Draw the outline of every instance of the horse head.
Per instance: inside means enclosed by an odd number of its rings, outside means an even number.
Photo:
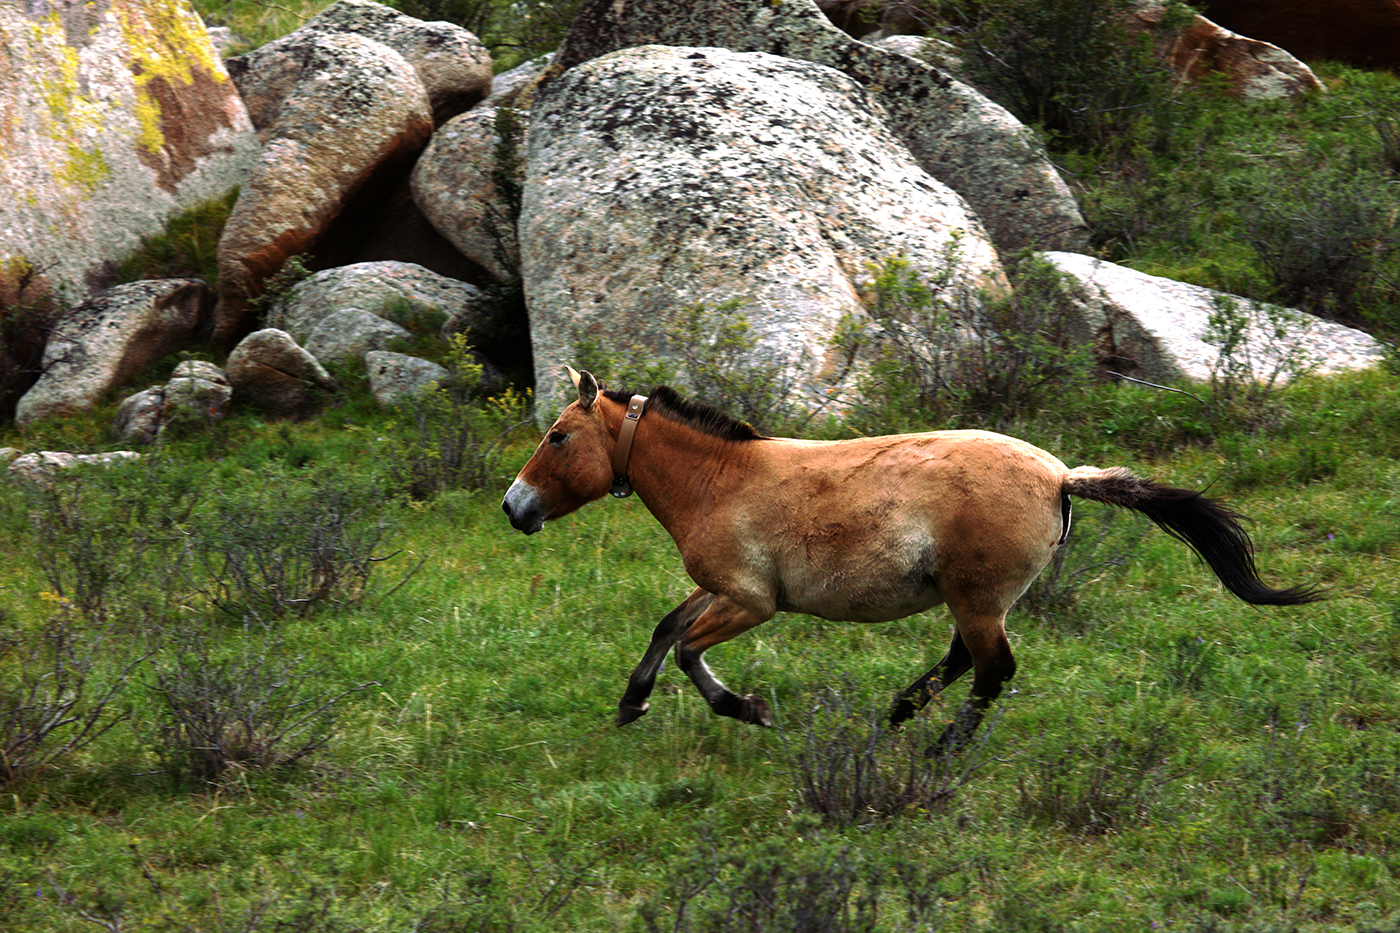
[[[615,478],[611,460],[616,430],[610,430],[605,416],[600,387],[593,374],[566,368],[578,392],[578,398],[565,408],[507,491],[502,506],[513,527],[528,535],[539,531],[545,521],[564,516],[608,493]]]

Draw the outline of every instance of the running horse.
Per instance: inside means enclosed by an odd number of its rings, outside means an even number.
[[[951,645],[943,659],[896,698],[889,720],[897,726],[971,668],[975,672],[970,695],[938,743],[953,749],[967,740],[1017,667],[1004,629],[1007,613],[1069,534],[1072,496],[1136,510],[1194,549],[1231,593],[1253,605],[1298,605],[1322,598],[1313,587],[1271,588],[1260,580],[1241,515],[1198,492],[1165,486],[1121,468],[1068,467],[1056,457],[1022,440],[986,431],[959,430],[829,441],[770,438],[707,405],[691,402],[664,385],[647,397],[603,390],[593,375],[568,369],[579,396],[566,407],[505,494],[503,508],[514,528],[528,534],[598,498],[636,494],[673,538],[696,589],[661,620],[619,703],[619,727],[645,714],[658,672],[670,650],[716,714],[768,727],[774,720],[762,698],[733,694],[704,664],[704,652],[788,610],[840,621],[893,621],[946,603],[955,622]]]

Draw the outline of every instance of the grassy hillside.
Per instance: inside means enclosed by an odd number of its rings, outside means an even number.
[[[409,413],[379,411],[358,372],[336,372],[347,392],[314,423],[272,424],[251,410],[170,439],[135,465],[67,473],[48,491],[0,483],[0,931],[120,930],[305,933],[584,930],[1393,931],[1400,923],[1400,385],[1387,369],[1258,391],[1230,379],[1183,392],[1058,380],[1006,395],[954,386],[903,394],[892,365],[878,371],[890,404],[864,413],[862,429],[995,425],[1077,464],[1124,465],[1171,484],[1209,489],[1249,514],[1267,582],[1322,584],[1331,598],[1314,606],[1262,611],[1233,600],[1185,548],[1133,515],[1077,504],[1073,542],[1009,621],[1020,672],[969,750],[941,760],[923,752],[967,691],[962,682],[900,734],[880,724],[892,696],[942,657],[949,631],[943,612],[872,627],[785,615],[708,655],[722,679],[768,699],[779,725],[767,731],[715,718],[673,664],[662,673],[649,715],[622,730],[612,727],[615,705],[656,621],[691,589],[669,539],[636,499],[598,503],[528,539],[508,528],[499,497],[538,439],[514,395],[491,403],[451,390]],[[1351,290],[1310,292],[1318,310],[1395,332],[1394,239],[1356,236],[1345,198],[1313,199],[1290,181],[1320,167],[1361,178],[1393,206],[1396,180],[1383,160],[1400,86],[1393,77],[1323,68],[1332,95],[1289,106],[1177,95],[1098,147],[1052,137],[1109,259],[1262,298],[1282,296],[1264,233],[1291,230],[1302,247],[1341,243],[1369,263]],[[110,449],[111,406],[22,434],[0,428],[0,446],[83,451]],[[206,262],[220,210],[131,264],[130,276]],[[254,42],[285,31],[298,5],[216,4]],[[1073,358],[1054,348],[1038,376]],[[1282,253],[1305,266],[1328,249]],[[629,385],[638,369],[606,360]],[[447,469],[459,445],[470,469]],[[732,352],[743,329],[717,335]]]

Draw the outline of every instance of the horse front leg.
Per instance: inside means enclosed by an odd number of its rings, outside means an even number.
[[[921,710],[946,687],[972,667],[972,659],[959,633],[955,630],[950,647],[944,658],[897,697],[890,713],[890,725],[896,726],[911,718],[917,711]]]
[[[628,686],[619,703],[616,725],[620,727],[634,721],[646,713],[649,707],[648,699],[654,688],[655,680],[663,665],[665,657],[676,642],[711,604],[715,598],[714,594],[697,587],[682,603],[664,617],[655,628],[651,641],[642,659],[629,677]]]
[[[771,727],[774,723],[770,709],[762,699],[755,695],[739,696],[728,689],[710,670],[701,657],[707,649],[732,638],[772,618],[774,611],[743,607],[727,597],[719,596],[689,630],[683,634],[676,648],[678,664],[700,691],[714,713],[736,719],[742,722]]]

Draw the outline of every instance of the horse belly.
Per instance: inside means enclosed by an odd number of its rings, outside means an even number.
[[[906,540],[882,542],[886,546],[831,550],[819,555],[804,554],[803,559],[790,562],[783,574],[784,608],[836,621],[871,622],[891,621],[924,611],[942,603],[943,597],[929,569],[931,549],[927,542]]]

